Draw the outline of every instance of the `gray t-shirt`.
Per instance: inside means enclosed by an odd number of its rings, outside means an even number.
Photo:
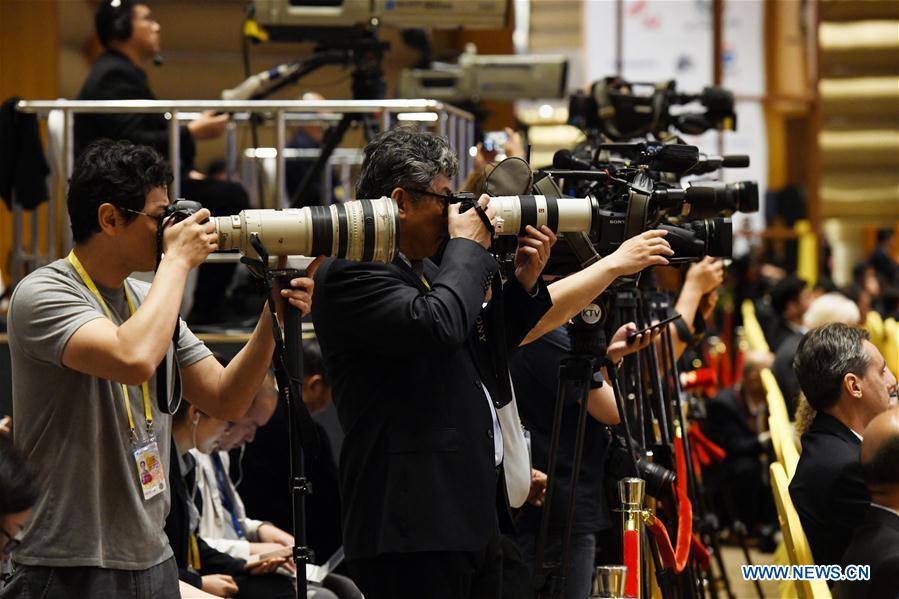
[[[121,384],[72,370],[62,365],[63,350],[71,337],[83,324],[107,314],[68,261],[63,258],[33,272],[17,285],[11,299],[8,328],[12,367],[14,432],[16,444],[45,475],[44,491],[32,513],[14,560],[23,564],[66,567],[85,566],[131,570],[148,569],[173,555],[163,528],[170,504],[169,489],[145,502],[137,475]],[[155,376],[148,381],[155,431],[164,470],[169,466],[171,417],[158,410]],[[181,367],[186,367],[212,354],[182,321],[177,352]],[[123,289],[98,287],[118,325],[130,316]],[[127,386],[136,429],[145,437],[146,423],[140,386]],[[150,291],[147,283],[129,278],[126,283],[137,307]]]

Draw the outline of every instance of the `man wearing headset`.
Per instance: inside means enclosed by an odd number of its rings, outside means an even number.
[[[105,50],[97,59],[78,95],[78,100],[156,100],[144,69],[151,63],[161,64],[160,45],[161,28],[147,4],[141,0],[104,0],[98,5],[95,15],[96,33]],[[235,214],[249,207],[248,194],[239,184],[207,178],[195,169],[196,142],[221,137],[229,119],[227,114],[216,115],[208,110],[198,118],[179,128],[180,168],[181,195],[187,199],[199,202],[217,217]],[[76,157],[93,141],[103,138],[128,140],[136,144],[151,146],[167,158],[169,149],[169,121],[160,113],[79,114],[75,117],[74,136]],[[208,324],[225,320],[223,297],[229,286],[235,269],[235,264],[207,264],[199,269],[193,307],[187,319],[193,324]]]

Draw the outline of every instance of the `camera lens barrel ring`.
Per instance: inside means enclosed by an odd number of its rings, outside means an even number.
[[[219,233],[219,250],[240,250],[243,254],[255,257],[255,252],[249,242],[252,235],[258,235],[271,255],[301,255],[310,256],[325,255],[357,261],[391,262],[398,251],[399,231],[399,214],[395,202],[388,197],[374,200],[361,200],[327,206],[313,206],[296,209],[274,210],[255,209],[243,211],[237,215],[213,218]]]

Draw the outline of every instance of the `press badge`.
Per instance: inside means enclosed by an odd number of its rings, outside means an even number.
[[[135,449],[133,453],[138,473],[138,477],[143,493],[144,500],[148,500],[163,492],[166,488],[166,482],[156,440],[152,437]]]

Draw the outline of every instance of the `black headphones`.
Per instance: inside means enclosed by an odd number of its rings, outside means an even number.
[[[98,37],[104,46],[115,40],[126,40],[130,38],[133,32],[132,17],[134,0],[104,0],[98,5],[95,15],[95,24]]]
[[[113,18],[111,22],[111,35],[112,39],[125,40],[129,39],[133,33],[132,18],[132,3],[127,0],[109,0],[110,7],[113,11]]]

